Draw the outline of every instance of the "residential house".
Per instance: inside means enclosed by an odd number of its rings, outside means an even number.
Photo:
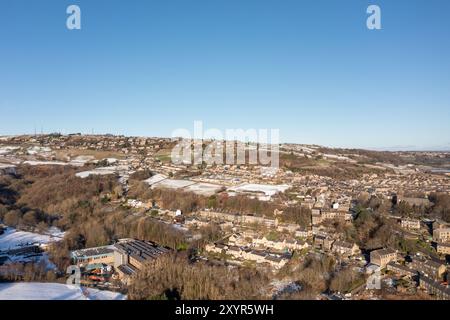
[[[394,250],[388,249],[380,249],[370,252],[370,261],[371,263],[379,266],[383,269],[386,267],[389,262],[398,260],[397,259],[397,254]]]
[[[306,208],[311,209],[314,207],[315,201],[315,200],[311,198],[307,198],[305,199],[301,202],[301,206]]]
[[[186,217],[184,223],[186,227],[193,228],[198,228],[206,226],[210,225],[208,224],[210,223],[203,221],[199,220],[193,217],[188,217],[187,219]]]
[[[446,271],[446,266],[442,263],[438,262],[428,259],[424,258],[420,258],[414,257],[410,266],[412,269],[418,271],[419,273],[436,280],[442,280],[444,275]]]
[[[344,241],[340,241],[338,240],[333,243],[332,247],[332,251],[338,254],[339,255],[348,257],[357,255],[361,252],[359,247],[356,243],[352,243]]]
[[[321,214],[321,210],[319,209],[312,209],[312,213],[311,215],[312,221],[312,225],[317,225],[323,222],[323,216]]]
[[[334,240],[328,237],[321,235],[316,235],[314,239],[314,243],[315,247],[325,251],[330,251],[334,242]]]
[[[435,299],[440,300],[450,300],[450,288],[448,285],[444,285],[438,282],[433,279],[423,275],[420,275],[419,282],[419,286],[424,289],[431,295],[435,297]]]
[[[205,247],[205,251],[210,252],[218,253],[220,254],[224,252],[228,247],[222,244],[218,243],[216,244],[206,244]]]
[[[437,253],[444,255],[450,255],[450,244],[441,243],[437,243]]]
[[[450,228],[438,228],[433,231],[433,240],[439,243],[446,243],[450,242]]]
[[[226,250],[226,254],[233,256],[235,258],[241,258],[243,255],[243,251],[240,247],[231,245],[232,246],[228,246]]]
[[[309,247],[308,243],[304,242],[305,241],[300,241],[289,239],[283,241],[283,245],[285,250],[301,250]]]
[[[246,238],[243,234],[237,233],[233,233],[228,239],[228,243],[234,245],[240,246],[244,246],[248,244],[248,242]]]
[[[402,220],[401,218],[401,227],[407,229],[416,230],[420,229],[420,220],[416,219],[407,218],[403,218]]]
[[[253,250],[246,250],[248,251],[244,251],[242,257],[247,260],[250,260],[258,262],[256,263],[261,263],[265,262],[265,258],[267,255],[267,253],[263,251]]]
[[[388,263],[386,268],[390,271],[395,273],[401,276],[407,276],[412,277],[418,274],[414,271],[407,267],[407,266],[396,263],[392,261]]]
[[[439,229],[444,228],[448,228],[449,226],[449,224],[439,219],[436,219],[432,224],[433,231]]]
[[[286,239],[282,241],[275,241],[269,240],[265,237],[262,237],[258,238],[253,238],[253,244],[259,246],[270,248],[281,251],[286,250],[300,250],[308,247],[308,244],[305,242],[298,241],[290,239]]]
[[[312,237],[313,233],[312,235],[312,230],[296,230],[295,233],[295,237],[304,238],[308,238]]]
[[[269,219],[262,217],[248,215],[232,214],[225,213],[212,211],[205,211],[207,210],[198,212],[199,216],[200,216],[209,220],[218,221],[225,221],[230,222],[241,225],[247,225],[251,224],[264,225],[268,227],[277,227],[277,220]]]
[[[328,220],[335,219],[336,217],[337,212],[332,210],[326,209],[322,209],[321,212],[321,214],[323,218],[323,220]]]
[[[265,257],[265,262],[269,263],[270,265],[276,269],[280,269],[281,268],[289,261],[286,257],[280,256],[269,255]]]
[[[277,231],[281,232],[285,232],[294,233],[298,230],[298,224],[280,223],[278,223]]]

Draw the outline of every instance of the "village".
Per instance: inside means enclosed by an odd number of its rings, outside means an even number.
[[[321,292],[315,299],[370,299],[419,297],[424,298],[450,300],[450,288],[448,283],[450,247],[450,222],[426,214],[433,204],[429,197],[436,193],[450,195],[450,174],[446,171],[432,171],[429,166],[409,164],[395,165],[387,162],[365,163],[360,156],[349,153],[332,154],[315,146],[280,145],[280,156],[291,156],[333,166],[357,166],[362,172],[359,177],[334,177],[309,170],[301,171],[283,165],[277,169],[256,165],[216,165],[196,166],[179,164],[175,165],[170,162],[170,149],[174,144],[173,139],[130,137],[107,135],[68,135],[52,134],[5,137],[0,138],[0,176],[15,175],[21,167],[68,166],[76,169],[75,177],[82,180],[97,176],[115,176],[122,190],[112,203],[135,216],[160,222],[183,234],[186,243],[202,242],[195,252],[195,260],[238,268],[254,268],[270,274],[272,278],[271,284],[282,282],[291,285],[297,281],[291,274],[310,259],[333,259],[334,263],[331,272],[337,274],[343,270],[350,270],[354,279],[340,290]],[[166,247],[153,241],[134,238],[120,238],[111,243],[70,251],[70,258],[73,264],[81,269],[81,285],[114,290],[125,290],[135,275],[147,265],[179,249]],[[189,194],[209,199],[210,205],[192,210],[167,206],[162,200],[143,197],[133,189],[137,186],[162,193]],[[0,270],[6,270],[9,262],[29,261],[31,256],[41,256],[48,248],[38,241],[34,243],[23,242],[14,246],[0,246]],[[377,217],[389,231],[386,241],[363,243],[354,234],[365,222],[364,217],[375,210],[381,211]],[[265,208],[260,212],[219,207],[216,202],[242,198],[251,199]],[[202,240],[202,228],[216,226],[217,237],[210,241]],[[4,222],[0,227],[0,245],[3,233],[13,232]],[[133,177],[140,172],[152,173],[137,183]],[[449,157],[448,153],[438,153],[429,156]],[[384,296],[378,295],[382,289]]]

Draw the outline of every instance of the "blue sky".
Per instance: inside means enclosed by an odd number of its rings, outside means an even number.
[[[177,128],[193,129],[194,120],[202,120],[206,128],[279,128],[282,141],[346,147],[409,149],[450,149],[450,2],[446,0],[370,0],[139,0],[90,0],[86,1],[46,0],[0,0],[0,120],[0,134],[15,134],[45,131],[124,134],[129,135],[168,136]],[[382,30],[371,31],[366,28],[366,9],[370,3],[380,5],[382,12]],[[82,12],[82,30],[69,31],[66,27],[66,7],[71,4],[79,5]]]

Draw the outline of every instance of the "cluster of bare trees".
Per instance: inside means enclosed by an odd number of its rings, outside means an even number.
[[[336,292],[347,293],[353,289],[358,285],[364,284],[365,279],[362,273],[356,272],[350,268],[346,268],[333,274],[331,279],[329,283],[329,290]]]
[[[311,254],[307,256],[300,266],[293,271],[291,270],[288,274],[291,279],[296,279],[295,283],[300,284],[301,290],[297,291],[283,293],[278,299],[292,299],[305,300],[316,299],[318,294],[328,291],[346,293],[365,282],[364,275],[355,271],[350,267],[336,270],[336,261],[331,256],[316,256]]]
[[[429,196],[429,200],[433,203],[433,205],[431,209],[431,214],[436,217],[442,219],[447,222],[450,222],[450,195],[442,193],[434,193]]]
[[[132,185],[129,192],[129,196],[154,202],[167,209],[175,210],[179,209],[186,213],[190,213],[199,210],[207,208],[220,211],[247,214],[252,214],[273,218],[275,209],[280,209],[284,211],[281,219],[285,222],[297,223],[302,226],[307,226],[311,218],[311,211],[300,206],[292,207],[286,207],[281,205],[279,201],[269,202],[264,202],[257,199],[253,199],[243,195],[230,197],[225,194],[219,194],[208,197],[199,195],[193,193],[162,189],[151,189],[144,183],[140,182]]]
[[[91,218],[70,225],[63,240],[52,245],[50,251],[50,257],[60,270],[64,270],[70,264],[69,251],[89,247],[107,245],[121,238],[134,238],[153,241],[164,246],[176,249],[183,249],[187,248],[184,234],[170,226],[161,222],[148,217],[141,217],[126,213],[125,211],[118,211],[110,212],[106,215],[95,210]]]
[[[191,263],[185,255],[175,254],[160,258],[154,263],[149,265],[142,271],[138,274],[129,287],[128,296],[129,299],[145,300],[163,299],[174,300],[181,299],[185,300],[218,299],[259,299],[264,298],[262,295],[262,289],[267,283],[267,277],[263,274],[255,270],[215,265],[210,265],[203,262]]]
[[[397,237],[392,232],[395,226],[395,221],[386,217],[377,211],[376,211],[359,206],[356,209],[357,213],[353,224],[356,234],[356,241],[363,249],[374,249],[387,246],[389,247],[396,246],[398,241]]]
[[[117,183],[113,177],[94,177],[83,180],[75,177],[75,169],[62,166],[45,167],[41,166],[24,166],[19,168],[18,175],[5,177],[0,182],[0,218],[7,225],[24,229],[37,229],[41,231],[54,224],[63,226],[69,222],[81,211],[86,211],[87,207],[93,207],[100,197],[112,194]]]
[[[301,290],[290,292],[286,292],[279,296],[278,299],[307,300],[311,300],[316,299],[317,295],[329,289],[331,277],[335,267],[335,260],[329,256],[325,256],[319,257],[311,254],[306,256],[304,260],[300,261],[298,267],[291,269],[284,269],[280,275],[286,276],[295,281],[296,284],[300,285]]]
[[[68,263],[68,256],[69,250],[98,246],[109,244],[119,238],[130,237],[155,241],[165,246],[176,248],[184,245],[184,235],[170,226],[149,217],[140,217],[132,214],[123,208],[110,204],[108,199],[114,196],[118,186],[116,177],[104,176],[99,176],[82,179],[75,177],[75,169],[67,167],[20,167],[17,177],[12,177],[0,181],[1,188],[0,219],[7,225],[31,230],[44,231],[51,225],[55,225],[66,231],[66,236],[64,240],[53,247],[50,253],[57,265],[63,269]],[[5,188],[7,197],[3,197]]]
[[[33,167],[29,168],[24,168],[20,171],[24,178],[29,184],[20,194],[21,195],[17,202],[18,207],[37,208],[50,214],[58,215],[62,215],[66,214],[89,201],[96,200],[102,195],[111,194],[118,183],[116,177],[106,176],[95,176],[84,179],[81,179],[75,176],[75,170],[70,168]]]
[[[386,218],[386,214],[392,212],[397,215],[405,217],[414,217],[419,218],[425,216],[432,218],[438,218],[450,223],[450,196],[443,193],[433,193],[428,196],[432,206],[426,207],[422,205],[418,206],[411,206],[406,202],[394,203],[389,200],[367,195],[361,195],[358,200],[358,204],[355,209],[356,213],[356,217],[353,226],[347,226],[345,232],[362,247],[366,249],[373,249],[381,247],[391,247],[406,251],[412,251],[416,250],[416,244],[401,238],[397,233],[393,232],[397,226],[394,220]]]
[[[313,158],[301,157],[293,154],[280,154],[280,166],[285,168],[294,172],[299,172],[307,174],[312,174],[329,177],[339,180],[342,179],[356,179],[361,177],[365,174],[376,173],[383,173],[387,172],[380,169],[370,168],[360,164],[339,161],[325,160],[320,156]]]
[[[41,262],[37,263],[26,263],[28,264],[16,263],[9,264],[3,268],[0,275],[0,279],[6,281],[14,281],[37,282],[37,281],[44,282],[53,282],[57,279],[57,275],[53,270],[49,269],[45,261],[41,259]]]

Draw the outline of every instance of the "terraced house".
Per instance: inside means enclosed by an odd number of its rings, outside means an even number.
[[[413,260],[411,264],[412,269],[417,271],[421,274],[433,279],[438,280],[443,280],[443,277],[446,271],[446,266],[442,263],[428,259],[422,258],[413,258]]]
[[[407,229],[416,230],[420,229],[420,220],[417,219],[405,218],[401,220],[401,227]]]
[[[433,232],[433,240],[440,243],[449,243],[450,241],[450,228],[446,227],[448,228],[443,228],[435,229]]]
[[[437,253],[439,254],[446,255],[450,255],[450,244],[442,243],[438,243],[436,247]]]
[[[334,252],[342,256],[351,257],[349,256],[354,256],[360,253],[361,253],[359,246],[354,243],[352,243],[344,241],[336,241],[335,243],[334,241],[332,248],[332,252]]]
[[[450,287],[447,285],[442,284],[428,277],[424,276],[421,275],[420,278],[419,282],[419,286],[423,289],[424,289],[437,300],[450,300]]]

